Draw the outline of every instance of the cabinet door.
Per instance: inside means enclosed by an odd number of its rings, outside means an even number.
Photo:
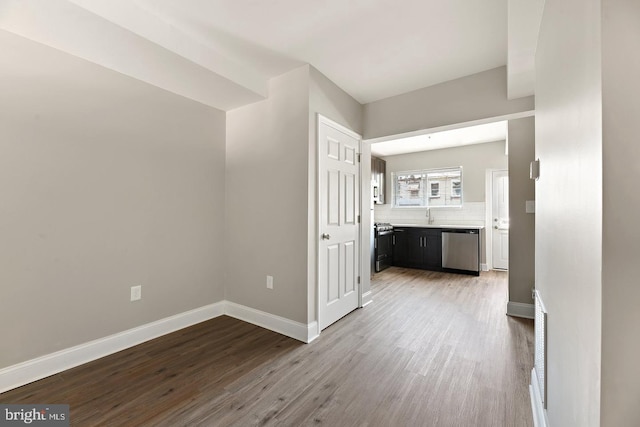
[[[411,229],[408,231],[407,246],[407,262],[408,266],[418,268],[423,268],[424,264],[424,248],[426,244],[426,234],[424,231],[417,229]]]
[[[373,199],[375,204],[386,204],[386,196],[385,189],[386,185],[385,181],[386,167],[386,162],[383,160],[372,156],[371,161],[371,173],[372,183],[373,187],[375,187]]]
[[[379,204],[383,204],[387,203],[386,196],[386,190],[385,192],[386,186],[386,163],[383,159],[378,159],[379,164],[377,169],[379,176],[379,180],[378,178],[380,196],[379,197]]]
[[[441,253],[442,255],[442,237],[441,230],[429,230],[426,234],[426,245],[424,248],[424,268],[431,270],[439,270],[442,266]]]
[[[394,229],[393,244],[393,265],[403,267],[408,267],[408,230],[404,229],[399,229]]]
[[[374,203],[376,204],[380,203],[380,185],[379,180],[378,163],[378,159],[374,157],[371,157],[371,170],[372,192],[372,198]]]

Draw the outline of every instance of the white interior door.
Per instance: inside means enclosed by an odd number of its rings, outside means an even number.
[[[493,195],[492,218],[492,264],[494,269],[507,270],[509,261],[509,186],[508,171],[493,171],[492,176]]]
[[[360,290],[359,277],[359,256],[360,172],[360,167],[358,158],[360,139],[357,135],[345,128],[319,116],[318,122],[319,130],[319,233],[318,268],[319,290],[319,325],[322,330],[358,307]]]

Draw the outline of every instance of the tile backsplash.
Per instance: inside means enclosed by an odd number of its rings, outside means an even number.
[[[462,208],[431,208],[431,216],[434,225],[469,225],[480,226],[485,225],[485,202],[465,202]],[[386,204],[382,205],[374,205],[374,222],[385,222],[395,224],[427,224],[426,208],[393,208],[391,204]]]

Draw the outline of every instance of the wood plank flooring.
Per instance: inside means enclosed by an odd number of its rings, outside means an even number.
[[[1,403],[70,403],[72,426],[237,426],[268,425],[295,426],[319,425],[336,426],[503,426],[532,427],[528,388],[530,370],[533,364],[533,321],[506,317],[507,273],[485,272],[478,277],[398,268],[394,267],[376,275],[372,284],[374,303],[354,312],[325,330],[318,339],[308,345],[249,324],[224,316],[202,323],[0,395]]]

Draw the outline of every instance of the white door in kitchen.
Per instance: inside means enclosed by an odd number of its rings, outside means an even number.
[[[359,268],[360,232],[359,216],[360,212],[360,172],[359,153],[360,137],[348,129],[318,115],[319,194],[318,277],[318,322],[321,330],[335,322],[358,307],[360,298]]]
[[[492,199],[493,203],[492,210],[492,264],[494,269],[508,270],[509,261],[509,186],[508,171],[493,171],[492,176],[493,195]]]

